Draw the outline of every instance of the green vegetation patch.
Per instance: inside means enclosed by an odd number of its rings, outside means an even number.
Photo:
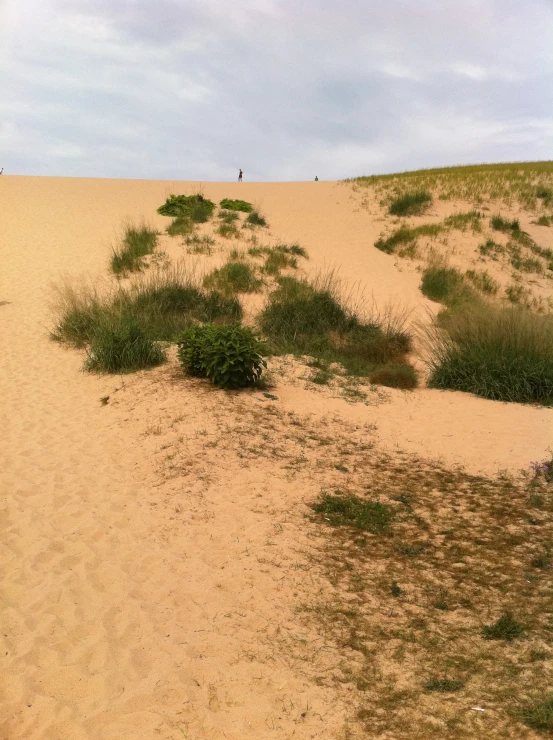
[[[170,195],[164,204],[157,209],[158,213],[165,216],[182,217],[186,217],[195,223],[206,223],[211,217],[215,207],[214,203],[200,194],[188,195]]]
[[[279,277],[278,282],[279,287],[271,294],[267,305],[258,318],[263,333],[270,339],[274,353],[306,355],[330,362],[338,362],[352,375],[367,376],[381,365],[402,364],[411,348],[411,338],[403,329],[403,320],[392,315],[376,317],[372,321],[364,322],[341,302],[336,285],[330,280],[314,283],[290,277]]]
[[[369,376],[370,382],[377,385],[407,390],[414,389],[418,384],[418,378],[415,370],[411,365],[390,363],[372,372]]]
[[[129,272],[136,272],[142,270],[144,266],[144,257],[153,253],[157,244],[157,232],[144,225],[138,226],[128,225],[125,230],[125,234],[121,246],[113,250],[111,261],[111,270],[117,276],[123,276]]]
[[[192,233],[194,229],[194,224],[189,216],[182,216],[174,219],[170,225],[166,229],[168,235],[173,236],[185,236]]]
[[[254,268],[245,261],[236,259],[229,261],[220,268],[214,270],[205,277],[204,282],[204,287],[214,289],[219,291],[225,295],[232,295],[238,293],[250,293],[257,292],[262,286],[262,281],[256,276]]]
[[[535,702],[524,705],[519,713],[522,720],[526,725],[534,729],[546,731],[549,734],[553,733],[553,694],[549,694]]]
[[[421,290],[425,296],[434,301],[443,303],[450,307],[458,307],[476,300],[476,296],[469,286],[465,282],[463,276],[458,269],[444,266],[439,265],[430,265],[423,273],[423,277],[421,286]]]
[[[235,200],[226,198],[220,201],[220,208],[232,211],[239,211],[249,213],[253,210],[253,205],[250,203],[243,200],[235,199]]]
[[[523,626],[516,620],[511,612],[505,612],[495,623],[482,627],[482,637],[486,640],[502,640],[510,642],[520,637],[524,634]]]
[[[206,377],[215,385],[224,389],[238,389],[255,385],[259,380],[266,363],[262,356],[263,345],[249,328],[238,325],[219,325],[207,324],[202,326],[196,325],[185,331],[178,345],[177,355],[182,364],[189,373],[197,377]]]
[[[311,505],[314,511],[323,516],[324,520],[332,526],[349,526],[375,534],[379,534],[389,531],[393,516],[393,510],[389,506],[376,501],[366,501],[353,494],[342,493],[338,491],[334,494],[322,493],[319,501]]]
[[[112,373],[125,373],[156,366],[165,361],[165,354],[158,344],[152,339],[139,321],[123,314],[104,315],[101,320],[95,327],[90,339],[90,343],[87,349],[87,359],[84,365],[85,370]]]
[[[487,271],[481,271],[467,270],[465,274],[466,276],[471,282],[480,292],[490,295],[496,295],[499,289],[499,283],[490,276]]]
[[[540,316],[522,308],[498,307],[483,303],[475,307],[469,306],[448,316],[445,333],[436,328],[428,331],[430,342],[430,387],[470,392],[488,399],[514,402],[553,405],[553,315]]]
[[[398,246],[415,244],[419,237],[428,236],[426,237],[434,238],[443,231],[443,226],[439,224],[423,224],[417,227],[411,228],[404,224],[384,240],[381,236],[374,245],[378,249],[389,254],[395,253]]]
[[[476,210],[472,210],[466,213],[461,213],[453,214],[445,219],[444,223],[447,227],[463,231],[470,229],[474,231],[481,231],[481,222],[482,214]]]
[[[256,210],[251,211],[246,219],[245,223],[252,226],[256,226],[267,227],[267,220]]]
[[[389,214],[397,216],[402,216],[419,215],[426,211],[432,202],[432,194],[426,191],[415,191],[396,197],[391,203],[389,207]]]
[[[423,689],[427,692],[434,692],[447,693],[459,691],[464,687],[465,683],[461,681],[445,678],[440,679],[436,678],[431,678],[423,684]]]
[[[227,221],[222,221],[216,231],[216,233],[225,238],[240,238],[240,231],[235,223]]]
[[[500,215],[496,215],[491,218],[490,224],[493,229],[504,232],[516,232],[520,231],[520,224],[518,218],[511,221],[506,220]]]

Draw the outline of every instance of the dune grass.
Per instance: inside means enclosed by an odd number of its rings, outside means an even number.
[[[406,317],[389,311],[381,315],[376,312],[370,321],[362,321],[354,310],[350,309],[340,295],[340,288],[334,276],[329,274],[311,282],[290,277],[278,277],[278,287],[269,297],[268,303],[258,318],[260,328],[269,340],[274,353],[290,353],[310,356],[328,363],[336,362],[341,364],[349,374],[367,377],[381,366],[391,364],[406,364],[406,357],[411,348],[411,338],[404,328]]]
[[[397,216],[402,216],[419,215],[426,211],[432,202],[432,195],[426,191],[421,190],[403,194],[393,199],[389,207],[389,214]]]
[[[246,219],[245,223],[251,226],[256,226],[267,227],[267,222],[264,216],[263,216],[256,210],[252,210],[249,214]]]
[[[476,288],[482,293],[490,295],[496,295],[500,286],[498,282],[489,275],[487,271],[483,271],[467,270],[465,275]]]
[[[216,228],[216,233],[224,238],[230,239],[231,238],[240,238],[240,231],[234,222],[230,221],[222,220],[217,229]]]
[[[213,248],[215,244],[215,240],[211,237],[207,235],[200,236],[196,234],[192,234],[192,235],[185,237],[185,244],[187,247],[187,252],[193,254],[202,254],[210,256],[213,252]]]
[[[463,276],[457,268],[448,267],[445,263],[438,261],[431,264],[424,270],[421,287],[422,293],[431,300],[442,303],[451,308],[457,308],[468,303],[474,303],[477,297],[473,290],[466,283]]]
[[[553,406],[553,315],[542,316],[518,307],[500,307],[482,302],[477,305],[467,305],[461,310],[448,313],[445,332],[434,326],[426,331],[430,352],[430,387],[470,392],[488,399],[523,403],[534,403]]]
[[[238,199],[229,199],[227,198],[220,201],[220,208],[223,209],[233,211],[239,211],[249,213],[253,210],[253,205],[246,201]]]
[[[191,234],[194,229],[194,224],[189,216],[181,216],[174,219],[170,225],[166,229],[168,235],[173,236],[185,236]]]
[[[443,231],[443,226],[439,224],[423,224],[417,227],[412,228],[405,224],[403,224],[386,239],[380,237],[374,245],[378,249],[388,254],[392,254],[396,252],[397,247],[403,245],[415,244],[419,237],[424,236],[434,238]]]
[[[102,292],[94,287],[67,281],[56,286],[54,304],[55,324],[50,338],[73,346],[87,349],[89,356],[85,368],[112,372],[129,371],[158,364],[162,357],[162,348],[156,343],[177,341],[184,330],[195,321],[208,321],[231,322],[241,319],[242,310],[238,300],[215,291],[202,290],[198,278],[181,266],[168,269],[158,269],[125,287],[108,288]]]
[[[168,197],[165,203],[157,209],[158,213],[165,216],[170,216],[189,219],[194,223],[204,223],[210,220],[214,210],[215,205],[212,201],[206,198],[201,193],[197,193],[189,196],[172,194]]]
[[[262,281],[256,276],[254,268],[244,260],[231,258],[227,263],[220,268],[215,269],[204,278],[204,287],[220,291],[223,295],[230,296],[240,293],[250,293],[257,292],[262,286]]]
[[[123,276],[130,272],[136,272],[142,270],[144,266],[144,256],[154,253],[157,243],[157,232],[144,224],[138,226],[131,224],[125,226],[124,236],[120,246],[113,249],[110,266],[113,273],[117,276]]]

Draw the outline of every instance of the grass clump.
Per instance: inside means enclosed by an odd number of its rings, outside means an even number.
[[[369,379],[372,384],[401,389],[414,389],[418,384],[418,378],[415,370],[411,365],[403,364],[396,364],[390,363],[374,371],[369,375]]]
[[[182,364],[189,373],[197,377],[206,377],[215,385],[224,389],[237,389],[254,386],[260,379],[266,364],[262,356],[263,345],[249,328],[238,325],[219,325],[207,324],[202,326],[196,325],[185,331],[178,345],[177,355]]]
[[[144,257],[149,254],[153,253],[157,244],[157,233],[145,225],[139,226],[128,225],[125,229],[125,232],[121,246],[113,250],[111,261],[111,270],[117,276],[123,276],[129,272],[136,272],[142,270],[144,266]]]
[[[444,220],[445,225],[450,228],[464,231],[469,228],[475,231],[481,231],[481,222],[482,214],[476,210],[472,210],[466,213],[462,213],[452,214]]]
[[[490,223],[493,229],[504,232],[516,232],[520,231],[520,224],[518,219],[511,221],[504,220],[501,215],[496,215],[492,217],[492,218]]]
[[[217,217],[226,223],[232,223],[239,220],[239,215],[236,211],[228,210],[220,210]]]
[[[517,638],[521,637],[524,633],[522,625],[516,620],[511,612],[505,612],[495,623],[482,627],[482,637],[486,640],[502,640],[510,642]]]
[[[481,271],[467,270],[465,274],[466,276],[471,282],[480,292],[490,295],[496,295],[499,289],[499,283],[495,280],[485,271]]]
[[[307,355],[330,363],[339,362],[350,374],[367,376],[380,366],[390,363],[401,364],[411,347],[411,339],[403,329],[404,317],[396,316],[391,312],[382,316],[375,315],[370,321],[362,322],[354,311],[349,310],[340,299],[338,287],[332,276],[312,282],[289,277],[278,278],[279,287],[270,295],[268,303],[259,316],[259,324],[264,334],[270,339],[275,352]]]
[[[519,712],[520,717],[525,724],[530,727],[537,730],[543,730],[553,734],[553,693],[547,695],[538,701],[524,706]]]
[[[251,226],[256,226],[267,227],[267,220],[256,210],[251,211],[246,219],[245,223]]]
[[[479,245],[479,251],[482,256],[491,256],[492,259],[496,260],[498,259],[497,255],[505,252],[505,247],[491,239],[488,239],[484,244]]]
[[[188,196],[184,195],[176,195],[172,194],[167,199],[165,203],[157,209],[158,213],[165,216],[182,217],[188,218],[194,223],[205,223],[211,218],[215,205],[212,201],[206,198],[201,194],[196,194]]]
[[[536,197],[541,200],[547,205],[553,201],[553,189],[549,187],[539,186],[536,190]]]
[[[426,236],[434,239],[444,228],[439,224],[423,224],[417,227],[411,228],[404,224],[402,226],[385,239],[381,237],[375,242],[374,246],[378,249],[388,254],[393,254],[399,246],[403,245],[410,246],[415,246],[419,237]]]
[[[427,692],[434,692],[447,693],[459,691],[463,688],[465,684],[464,682],[445,678],[441,679],[436,678],[432,678],[423,684],[423,689]]]
[[[235,200],[226,198],[220,201],[220,208],[225,209],[231,211],[239,211],[243,212],[248,213],[252,212],[253,208],[252,204],[243,200],[235,199]]]
[[[534,223],[541,226],[551,226],[553,222],[553,219],[544,215],[541,215]]]
[[[336,494],[322,493],[319,501],[311,506],[316,513],[323,515],[325,521],[334,526],[347,526],[377,534],[383,533],[389,530],[393,517],[393,510],[388,506],[376,501],[366,501],[353,494],[345,494],[337,491]]]
[[[186,243],[188,253],[197,254],[211,255],[213,251],[213,247],[215,244],[215,240],[207,235],[199,236],[194,234],[185,238],[185,245]]]
[[[155,341],[150,337],[138,319],[123,314],[106,315],[95,328],[92,334],[87,352],[88,356],[83,368],[90,371],[114,373],[130,372],[160,365],[165,359],[165,353]]]
[[[389,213],[392,215],[401,216],[420,215],[429,207],[432,202],[432,197],[430,193],[426,191],[417,191],[415,192],[407,193],[394,199],[389,206]]]
[[[238,293],[251,293],[256,292],[262,287],[262,281],[257,278],[254,270],[251,265],[242,260],[231,260],[220,268],[214,270],[206,276],[204,283],[204,287],[214,289],[219,291],[225,295],[232,295]]]
[[[194,229],[194,225],[192,221],[189,216],[182,216],[174,219],[170,225],[166,229],[168,235],[173,236],[185,236],[191,233]]]
[[[216,233],[225,238],[240,238],[240,232],[235,223],[232,222],[222,221],[217,229]]]
[[[553,317],[537,315],[525,309],[481,304],[477,306],[468,306],[448,317],[446,333],[432,327],[427,333],[430,345],[430,387],[470,392],[488,399],[524,403],[536,403],[553,406]]]
[[[455,268],[450,268],[440,263],[435,263],[426,268],[424,272],[421,287],[422,293],[431,300],[438,302],[443,303],[449,307],[458,307],[474,301],[476,297],[474,293],[471,289],[465,282],[463,277],[459,270]]]

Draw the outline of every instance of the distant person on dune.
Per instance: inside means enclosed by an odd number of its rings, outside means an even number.
[[[4,174],[3,173],[3,169],[4,168],[0,169],[0,175]]]
[[[318,181],[319,177],[318,179],[318,176],[315,176],[315,181]]]
[[[242,182],[243,174],[243,172],[241,168],[239,171],[238,182]]]

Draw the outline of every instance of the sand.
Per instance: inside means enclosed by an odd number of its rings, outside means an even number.
[[[317,391],[296,376],[277,380],[274,403],[259,394],[227,395],[180,376],[174,363],[130,376],[97,376],[80,372],[83,354],[49,341],[49,282],[63,274],[105,276],[110,251],[124,218],[144,218],[163,229],[168,221],[154,212],[169,193],[196,191],[198,183],[18,177],[0,177],[3,220],[0,238],[0,382],[2,443],[0,450],[3,667],[0,688],[0,737],[12,740],[23,738],[118,740],[150,738],[338,738],[349,709],[337,694],[313,683],[313,668],[331,660],[318,636],[303,625],[296,609],[316,586],[307,576],[306,504],[322,483],[293,465],[285,420],[331,436],[347,432],[391,452],[401,450],[479,473],[516,472],[542,458],[553,437],[553,410],[513,404],[494,403],[465,394],[420,389],[412,394],[393,390],[371,394],[368,404],[348,404],[328,387]],[[260,205],[270,224],[271,238],[302,243],[310,253],[309,271],[330,266],[380,304],[400,301],[420,317],[437,309],[419,292],[420,274],[371,247],[383,227],[346,184],[320,182],[287,184],[203,183],[203,193],[213,199],[241,197]],[[255,419],[275,415],[274,430],[261,441]],[[250,450],[252,444],[267,445],[266,455]],[[340,473],[324,472],[326,482]]]

